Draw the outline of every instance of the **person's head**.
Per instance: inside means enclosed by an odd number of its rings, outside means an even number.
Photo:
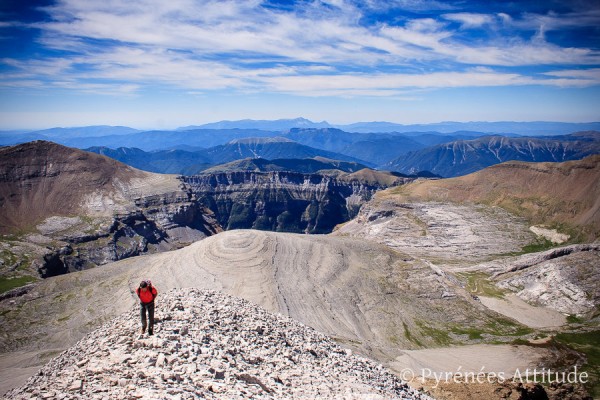
[[[146,281],[142,281],[140,284],[140,289],[147,289],[148,284],[147,283]]]

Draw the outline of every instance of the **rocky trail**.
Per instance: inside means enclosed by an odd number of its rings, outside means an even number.
[[[428,399],[431,398],[410,388],[380,365],[339,346],[322,334],[288,317],[270,313],[252,303],[211,290],[189,289],[177,289],[158,295],[155,336],[140,335],[139,311],[137,305],[86,336],[75,345],[53,359],[23,386],[5,394],[6,399],[115,399],[274,398],[302,398],[391,399],[395,398]]]

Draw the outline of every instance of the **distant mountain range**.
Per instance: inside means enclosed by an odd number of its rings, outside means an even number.
[[[234,140],[224,145],[216,146],[206,150],[207,156],[216,164],[220,164],[249,157],[254,158],[264,158],[268,159],[287,158],[293,158],[297,159],[312,158],[318,156],[338,160],[356,162],[362,162],[354,157],[343,154],[304,145],[287,138],[278,137],[276,138],[250,138]]]
[[[369,133],[395,133],[428,132],[451,133],[459,131],[473,131],[487,133],[529,135],[554,135],[567,134],[578,131],[593,130],[600,130],[600,122],[580,123],[552,122],[543,121],[525,122],[502,121],[498,122],[451,122],[453,121],[425,124],[402,124],[387,122],[360,122],[342,125],[330,124],[326,121],[314,122],[304,118],[297,118],[293,119],[267,120],[254,120],[248,119],[233,121],[222,121],[195,126],[182,127],[178,130],[203,129],[251,129],[284,131],[296,128],[337,128],[348,132]]]
[[[243,129],[219,130],[205,129],[182,131],[133,131],[125,134],[121,127],[116,127],[115,133],[107,129],[102,137],[97,134],[97,127],[83,127],[70,130],[60,130],[53,134],[48,135],[48,131],[41,131],[25,133],[0,132],[0,145],[10,145],[23,143],[35,140],[46,140],[55,142],[66,146],[83,149],[95,146],[113,148],[126,147],[137,148],[146,151],[166,150],[170,149],[207,148],[227,143],[231,140],[252,137],[270,137],[281,136],[281,132],[250,129]],[[91,134],[87,136],[88,128]]]
[[[442,133],[451,133],[461,131],[470,131],[488,133],[488,134],[495,133],[504,135],[511,134],[532,136],[549,135],[560,135],[567,134],[578,131],[595,130],[600,130],[600,122],[580,123],[548,122],[543,121],[535,122],[507,122],[446,122],[427,124],[418,124],[406,125],[383,122],[369,122],[338,126],[338,128],[354,132],[395,132],[399,133],[422,132],[427,132],[432,131]]]
[[[307,119],[299,117],[301,118],[290,119],[268,120],[255,120],[247,119],[235,121],[230,121],[226,120],[197,126],[190,126],[178,128],[178,130],[214,129],[254,129],[272,131],[285,131],[294,128],[331,128],[332,126],[325,121],[321,122],[313,122]]]
[[[366,167],[361,161],[349,156],[303,145],[286,138],[250,138],[234,140],[226,144],[191,152],[182,150],[166,150],[151,152],[147,152],[137,148],[129,148],[121,147],[115,150],[105,147],[91,147],[86,150],[91,152],[108,156],[136,168],[152,172],[194,175],[210,167],[245,159],[296,159],[296,163],[307,163],[301,159],[311,159],[317,157],[336,161],[331,161],[328,168],[332,168],[333,164],[345,165],[351,163]],[[230,170],[232,166],[223,168]],[[237,170],[246,170],[245,167]],[[325,162],[322,167],[326,167]]]
[[[11,145],[36,140],[45,140],[106,155],[138,168],[153,172],[192,175],[211,167],[247,158],[280,159],[311,159],[317,157],[356,163],[373,168],[396,171],[406,174],[428,171],[444,177],[463,175],[500,162],[512,160],[531,161],[563,161],[577,159],[600,152],[598,133],[592,133],[572,135],[571,129],[596,126],[600,131],[600,123],[575,124],[571,123],[531,122],[526,123],[508,122],[456,123],[451,122],[425,125],[402,125],[380,122],[347,125],[344,130],[334,127],[325,122],[314,123],[302,118],[288,120],[266,121],[247,120],[222,122],[167,131],[140,131],[126,127],[95,126],[76,128],[56,128],[34,132],[0,131],[0,145]],[[510,132],[499,135],[485,133],[493,130]],[[396,130],[390,133],[376,132],[392,129]],[[530,136],[519,136],[525,132],[532,132]],[[565,131],[570,134],[556,134]]]
[[[192,152],[181,150],[165,150],[153,152],[147,152],[137,148],[120,147],[116,149],[100,146],[96,146],[85,149],[90,152],[103,155],[119,161],[123,163],[145,171],[168,174],[192,175],[201,171],[214,165],[206,155],[201,151]]]
[[[600,132],[582,132],[569,135],[549,137],[531,137],[509,138],[501,136],[490,136],[467,140],[460,140],[433,146],[406,154],[384,166],[383,168],[409,174],[418,171],[426,170],[445,177],[452,177],[469,174],[487,167],[507,161],[550,162],[560,162],[581,159],[589,155],[600,153]]]
[[[139,132],[139,130],[123,126],[88,126],[86,127],[62,128],[54,128],[31,132],[31,134],[41,135],[49,139],[66,139],[77,138],[98,137],[120,135],[127,135]]]

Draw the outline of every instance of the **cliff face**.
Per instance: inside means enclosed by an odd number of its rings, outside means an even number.
[[[139,198],[135,203],[135,208],[127,212],[117,213],[110,218],[68,217],[50,217],[37,227],[41,235],[30,235],[25,239],[40,244],[47,244],[45,254],[32,263],[42,277],[47,277],[97,266],[122,259],[147,253],[154,253],[178,248],[221,231],[220,227],[214,218],[212,212],[191,199],[189,193],[182,191],[178,193],[167,193],[146,198]],[[47,241],[52,241],[54,245],[48,246]]]
[[[305,174],[290,172],[254,172],[240,171],[183,177],[184,181],[198,198],[199,203],[213,211],[219,224],[227,230],[247,228],[276,231],[304,233],[330,233],[336,225],[347,221],[355,216],[363,203],[371,198],[375,191],[397,184],[399,179],[394,182],[380,182],[346,174],[342,176],[331,176],[319,174]]]

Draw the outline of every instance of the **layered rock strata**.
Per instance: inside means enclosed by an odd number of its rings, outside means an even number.
[[[183,177],[184,181],[196,195],[200,203],[214,212],[220,225],[226,229],[252,229],[304,233],[330,233],[336,225],[347,221],[357,215],[362,204],[369,200],[376,191],[411,180],[407,178],[397,178],[392,183],[371,181],[354,177],[338,177],[320,174],[305,174],[293,172],[257,172],[239,171]]]

